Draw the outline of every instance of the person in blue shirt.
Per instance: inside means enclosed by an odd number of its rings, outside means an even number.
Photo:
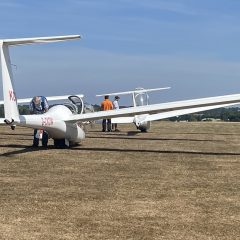
[[[30,113],[33,114],[42,114],[48,111],[49,107],[48,103],[46,98],[42,96],[34,96],[30,103],[29,109],[30,107]]]
[[[31,101],[29,107],[31,115],[32,114],[42,114],[48,111],[49,107],[49,105],[46,98],[42,96],[35,96]],[[34,129],[34,136],[33,143],[33,147],[38,147],[39,143],[39,134],[38,134],[39,129]],[[43,131],[42,134],[42,146],[47,147],[48,141],[48,136],[47,132]]]

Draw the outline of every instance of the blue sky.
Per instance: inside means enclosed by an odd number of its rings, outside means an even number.
[[[149,88],[171,86],[171,90],[152,94],[152,103],[158,102],[202,97],[236,93],[240,93],[240,1],[234,0],[93,0],[0,0],[0,38],[9,38],[79,34],[83,37],[80,41],[16,47],[10,49],[16,88],[18,97],[30,97],[36,95],[60,95],[82,93],[86,95],[86,100],[92,103],[98,103],[102,99],[98,99],[94,96],[101,93],[132,90],[137,87]],[[121,102],[125,104],[131,99],[121,97]]]

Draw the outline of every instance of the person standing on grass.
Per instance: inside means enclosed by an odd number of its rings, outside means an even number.
[[[121,98],[119,96],[115,96],[113,103],[113,109],[119,109],[119,105],[118,100]],[[112,126],[112,130],[115,131],[119,131],[117,127],[117,123],[113,123]]]
[[[113,109],[113,105],[111,101],[110,102],[109,97],[107,94],[105,97],[104,95],[104,99],[101,103],[101,110],[104,111],[111,110]],[[107,131],[110,132],[111,130],[111,119],[103,119],[102,122],[102,130],[103,132]]]
[[[35,96],[31,101],[29,107],[31,115],[32,114],[42,114],[48,111],[49,107],[48,103],[46,98],[42,96]],[[39,137],[40,137],[38,133],[39,129],[34,129],[33,147],[38,147],[39,143]],[[48,136],[47,132],[43,131],[42,132],[42,146],[47,147],[48,141]]]

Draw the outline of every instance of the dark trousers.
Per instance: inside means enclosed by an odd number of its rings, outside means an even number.
[[[44,131],[43,130],[42,141],[42,146],[47,147],[48,143],[48,133]],[[34,133],[33,146],[38,146],[39,144],[39,138],[36,137],[36,136],[38,129],[34,129]]]
[[[103,132],[107,131],[111,131],[111,119],[103,119],[102,124],[102,130]]]
[[[113,123],[112,126],[112,130],[116,130],[117,128],[117,123]]]

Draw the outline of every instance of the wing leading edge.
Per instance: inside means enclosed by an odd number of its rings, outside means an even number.
[[[106,96],[106,95],[110,96],[117,95],[124,95],[138,93],[143,93],[157,91],[170,89],[172,87],[163,87],[161,88],[145,89],[136,89],[132,91],[119,92],[111,93],[99,94],[95,96],[97,97]]]
[[[162,114],[160,119],[181,115],[197,112],[209,110],[232,105],[240,104],[240,94],[233,95],[228,95],[213,97],[196,99],[180,101],[172,102],[143,106],[126,108],[117,110],[102,111],[98,112],[82,114],[78,114],[70,117],[63,121],[70,122],[96,120],[106,118],[120,117],[133,116],[141,114]],[[154,117],[160,117],[159,115]],[[148,121],[151,121],[150,117]]]
[[[40,37],[26,38],[8,39],[4,39],[0,40],[3,44],[10,46],[19,45],[31,44],[38,43],[42,43],[57,42],[69,40],[73,40],[81,38],[81,36],[79,35],[65,35],[67,36],[62,36],[44,37]]]

